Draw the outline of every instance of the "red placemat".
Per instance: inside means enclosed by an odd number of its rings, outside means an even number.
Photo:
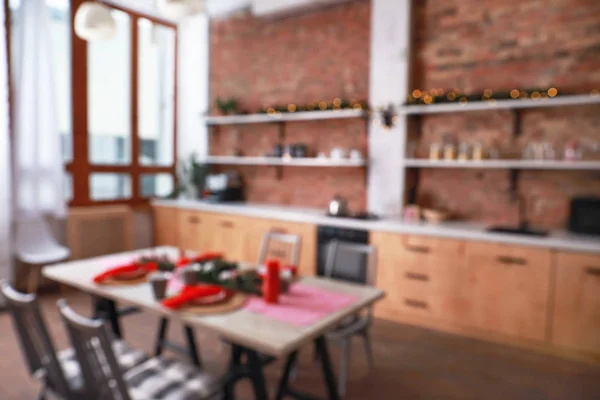
[[[260,297],[250,296],[245,309],[257,313],[297,326],[308,326],[313,324],[333,313],[351,305],[357,301],[356,297],[349,295],[330,291],[313,286],[305,285],[298,283],[292,285],[288,293],[279,295],[279,303],[275,304],[267,304]]]

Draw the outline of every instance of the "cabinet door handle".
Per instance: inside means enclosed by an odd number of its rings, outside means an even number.
[[[425,246],[406,246],[406,249],[411,252],[422,253],[428,253],[430,252],[430,248]]]
[[[272,227],[270,230],[270,232],[276,233],[280,233],[284,234],[287,233],[285,229],[284,228],[276,227]]]
[[[191,216],[186,220],[191,224],[199,224],[200,222],[200,218],[195,216]]]
[[[226,228],[233,228],[234,226],[233,222],[229,221],[221,221],[220,224],[221,227]]]
[[[497,261],[502,264],[509,265],[527,265],[527,260],[523,258],[514,257],[506,256],[497,256]]]
[[[587,274],[593,275],[596,276],[600,276],[600,267],[597,267],[589,266],[585,268]]]
[[[422,281],[427,282],[425,281],[429,281],[429,276],[425,274],[410,272],[406,272],[405,274],[405,278],[412,280]]]
[[[404,301],[407,306],[415,308],[423,309],[427,309],[429,307],[428,306],[427,302],[413,299],[405,298]]]

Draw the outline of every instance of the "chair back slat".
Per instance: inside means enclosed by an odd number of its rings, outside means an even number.
[[[277,232],[267,232],[263,238],[258,263],[260,265],[264,265],[267,259],[271,259],[278,260],[281,264],[298,266],[300,258],[301,242],[301,236],[297,235]]]
[[[0,291],[5,299],[6,306],[11,316],[19,341],[22,352],[25,356],[30,374],[38,377],[42,375],[48,387],[57,394],[65,398],[69,398],[69,388],[62,367],[58,360],[55,349],[40,311],[37,299],[34,294],[23,294],[16,291],[7,281],[0,281]]]
[[[373,246],[339,241],[330,241],[328,250],[325,268],[325,276],[330,278],[369,285],[374,285],[375,281],[376,255],[376,251]]]
[[[79,315],[68,306],[66,300],[62,299],[57,303],[81,368],[86,391],[90,398],[101,400],[131,400],[112,346],[108,329],[102,320],[92,320]]]

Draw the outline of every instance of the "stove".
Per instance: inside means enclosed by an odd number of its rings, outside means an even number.
[[[346,219],[367,220],[378,220],[380,217],[377,215],[372,213],[366,212],[361,212],[357,213],[352,213],[345,215],[337,215],[325,214],[329,217],[334,218]]]

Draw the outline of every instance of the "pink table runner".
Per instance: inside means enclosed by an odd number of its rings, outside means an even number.
[[[340,310],[354,303],[357,299],[353,296],[330,291],[316,287],[305,285],[299,283],[291,286],[290,291],[286,294],[280,295],[278,304],[267,304],[260,297],[251,296],[245,308],[247,310],[257,313],[262,314],[277,320],[299,326],[306,326],[314,324],[328,315]]]

